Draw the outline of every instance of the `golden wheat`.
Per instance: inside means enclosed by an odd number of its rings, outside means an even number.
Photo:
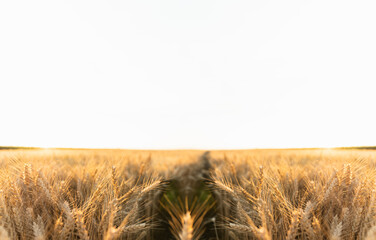
[[[376,214],[375,201],[376,152],[369,150],[270,150],[226,151],[150,151],[94,150],[1,150],[0,158],[0,239],[128,239],[145,240],[156,239],[207,240],[280,239],[375,239]]]

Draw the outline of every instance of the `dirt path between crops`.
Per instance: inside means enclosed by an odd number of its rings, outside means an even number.
[[[190,164],[182,165],[177,168],[173,178],[168,180],[166,187],[160,197],[158,218],[162,219],[160,229],[156,229],[153,235],[153,239],[172,239],[173,233],[171,230],[171,222],[174,222],[174,218],[171,213],[173,208],[176,207],[180,209],[182,214],[188,211],[190,211],[193,215],[198,208],[202,206],[203,211],[197,212],[204,216],[201,224],[203,233],[199,239],[211,240],[218,239],[214,221],[216,214],[216,205],[214,196],[211,191],[209,183],[210,179],[210,172],[212,169],[210,154],[210,152],[204,152],[196,162]],[[179,221],[182,216],[178,216],[175,218]]]

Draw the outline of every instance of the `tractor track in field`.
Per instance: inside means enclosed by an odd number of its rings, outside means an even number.
[[[216,200],[210,186],[210,172],[213,168],[211,162],[210,152],[207,151],[199,157],[199,159],[193,163],[179,166],[176,170],[176,175],[172,178],[167,180],[167,183],[162,192],[159,194],[158,219],[161,219],[159,227],[153,231],[152,239],[173,239],[173,234],[170,223],[173,221],[173,216],[171,216],[171,211],[173,207],[177,207],[181,209],[182,213],[187,211],[194,212],[194,208],[202,206],[205,211],[203,214],[204,216],[201,224],[203,233],[199,239],[211,240],[218,239],[218,233],[214,222],[216,215]]]

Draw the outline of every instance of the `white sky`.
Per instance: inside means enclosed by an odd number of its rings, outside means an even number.
[[[323,147],[365,145],[376,145],[376,1],[321,0],[271,1],[170,0],[130,1],[49,1],[0,1],[0,145],[55,147],[152,148],[252,148],[275,147]]]

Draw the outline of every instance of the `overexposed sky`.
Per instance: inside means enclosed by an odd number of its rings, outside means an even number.
[[[317,147],[376,145],[376,1],[323,0],[269,1],[174,0],[124,1],[37,1],[0,1],[0,145],[55,147],[81,147],[170,149],[179,148],[242,148]]]

